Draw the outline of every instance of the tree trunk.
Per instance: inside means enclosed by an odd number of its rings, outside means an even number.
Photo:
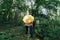
[[[18,9],[19,8],[15,7],[16,11],[15,12],[14,22],[14,26],[16,26],[18,22]]]

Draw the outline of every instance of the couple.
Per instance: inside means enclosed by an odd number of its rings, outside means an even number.
[[[28,27],[30,31],[30,37],[33,37],[33,22],[32,22],[28,24],[25,24],[26,31],[26,35],[28,35]]]
[[[23,21],[25,24],[26,30],[26,34],[28,34],[28,28],[31,30],[29,31],[32,38],[33,36],[33,26],[34,22],[33,24],[34,18],[33,16],[29,14],[29,11],[27,11],[27,14],[23,17]]]

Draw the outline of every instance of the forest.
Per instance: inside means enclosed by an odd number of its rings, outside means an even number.
[[[60,40],[60,0],[0,0],[0,40]],[[29,37],[30,35],[30,33],[28,37],[26,37],[25,34],[25,26],[23,25],[25,25],[23,21],[22,20],[23,18],[27,13],[28,10],[30,15],[31,13],[32,17],[33,15],[35,19],[34,20],[35,24],[33,29],[34,33],[34,37],[32,38]]]

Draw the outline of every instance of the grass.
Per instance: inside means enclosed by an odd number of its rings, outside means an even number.
[[[21,26],[17,26],[17,27],[11,27],[11,28],[3,29],[3,28],[0,30],[1,35],[0,36],[1,36],[0,40],[37,40],[37,38],[31,38],[29,36],[27,37],[25,36],[25,30],[24,27]],[[5,34],[5,35],[2,34]],[[1,35],[2,35],[2,36]],[[4,36],[5,36],[5,37]]]

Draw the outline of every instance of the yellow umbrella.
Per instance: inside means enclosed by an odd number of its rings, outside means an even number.
[[[34,17],[31,15],[26,15],[25,17],[24,15],[23,22],[26,23],[30,23],[34,21]]]

